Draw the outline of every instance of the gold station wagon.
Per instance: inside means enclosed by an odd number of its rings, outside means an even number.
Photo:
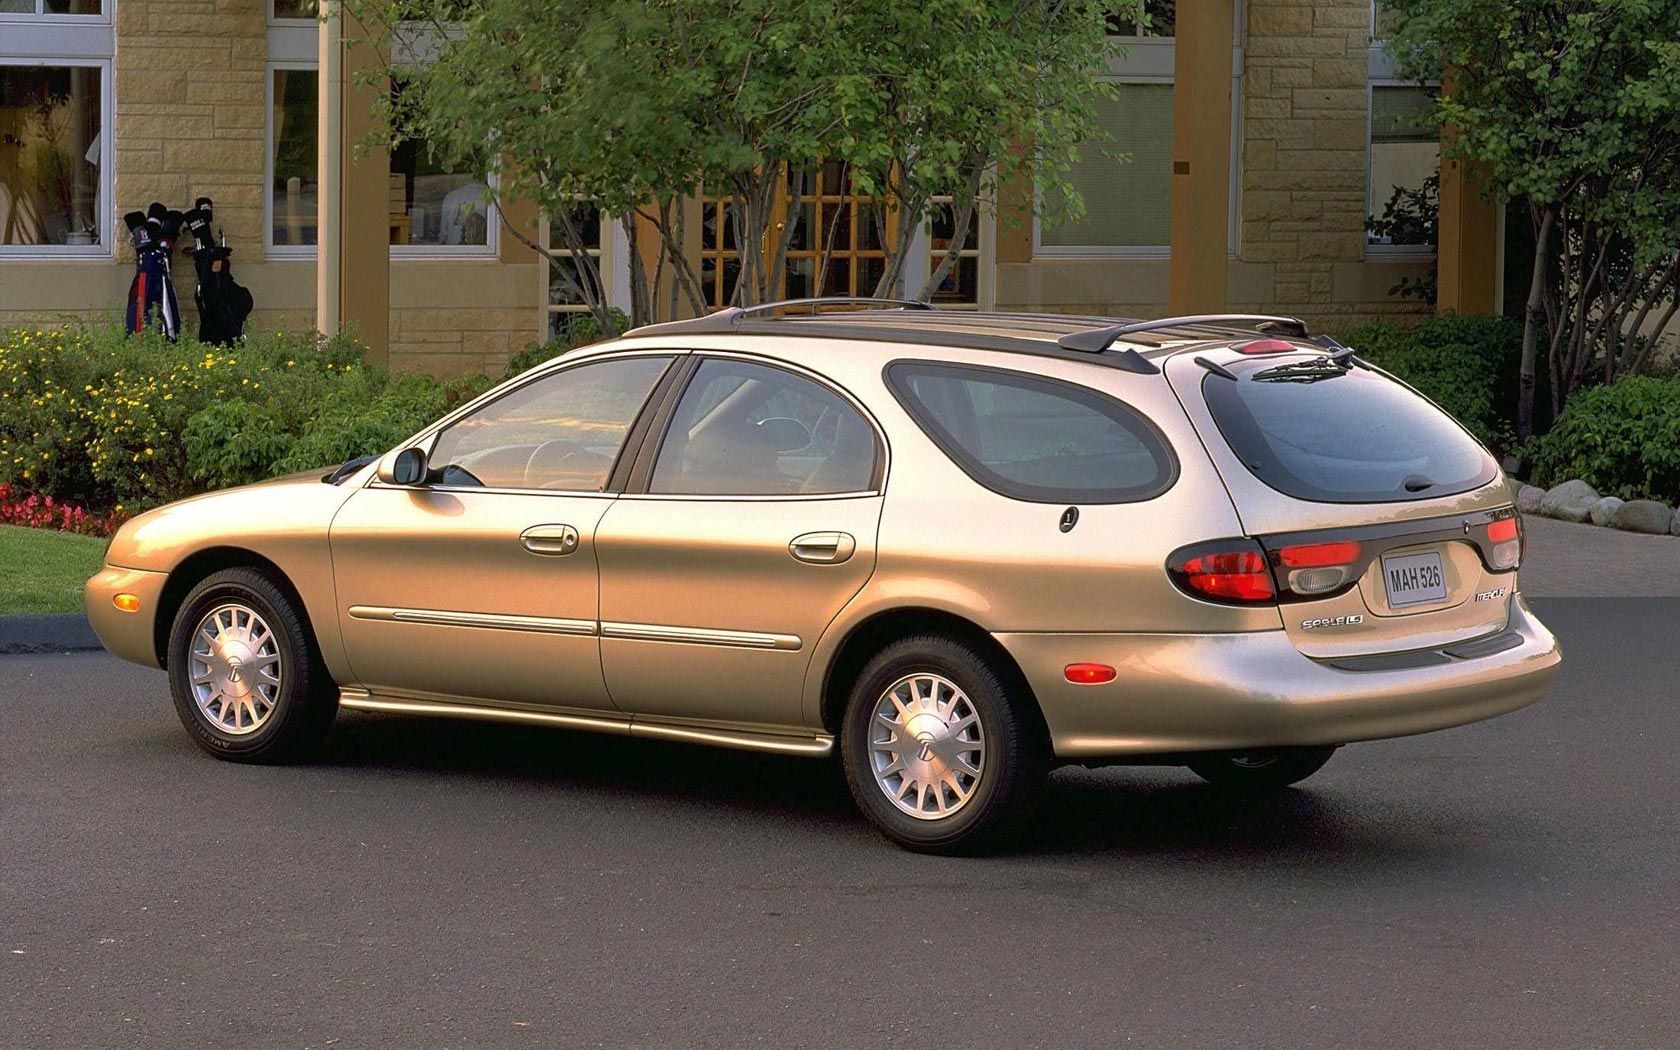
[[[1181,764],[1226,789],[1273,790],[1310,776],[1344,743],[1437,730],[1505,713],[1536,700],[1556,675],[1560,649],[1518,593],[1523,532],[1498,464],[1467,432],[1422,396],[1293,318],[1225,315],[1148,320],[937,311],[921,304],[871,301],[865,310],[786,315],[781,303],[644,328],[546,363],[494,389],[379,458],[182,501],[139,516],[120,529],[85,593],[88,618],[113,654],[167,671],[180,720],[210,754],[250,762],[296,756],[323,734],[339,708],[515,721],[815,756],[838,752],[858,806],[889,838],[912,849],[947,850],[993,837],[1023,813],[1053,764]]]

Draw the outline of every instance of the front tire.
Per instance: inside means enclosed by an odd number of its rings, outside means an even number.
[[[1224,790],[1245,793],[1262,793],[1280,791],[1311,776],[1324,766],[1336,750],[1336,746],[1279,748],[1242,752],[1225,752],[1204,756],[1187,763],[1190,769],[1209,783]]]
[[[994,664],[958,640],[940,635],[921,635],[890,644],[864,666],[849,697],[841,733],[842,760],[851,792],[860,809],[885,836],[906,849],[931,853],[967,851],[998,840],[1026,813],[1048,773],[1048,749],[1035,705]]]
[[[167,666],[176,712],[189,734],[206,752],[224,760],[273,763],[297,759],[318,744],[337,711],[337,691],[320,658],[296,601],[267,574],[252,568],[233,568],[212,574],[189,591],[174,620],[169,638]]]

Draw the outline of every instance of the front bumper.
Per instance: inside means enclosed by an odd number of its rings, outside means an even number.
[[[1282,630],[1214,635],[1160,634],[1000,634],[996,637],[1020,664],[1036,694],[1059,759],[1081,759],[1280,746],[1322,745],[1416,734],[1474,722],[1518,709],[1540,698],[1554,679],[1561,659],[1558,642],[1517,595],[1506,630],[1518,636],[1518,644],[1493,654],[1404,669],[1342,669],[1300,654]],[[1076,662],[1101,662],[1118,668],[1117,680],[1104,685],[1070,685],[1063,668]]]
[[[166,573],[106,565],[84,585],[84,608],[89,623],[105,648],[120,658],[152,667],[159,667],[154,630],[162,591],[167,578]],[[123,611],[114,605],[114,596],[126,593],[139,598],[138,608],[134,612]]]

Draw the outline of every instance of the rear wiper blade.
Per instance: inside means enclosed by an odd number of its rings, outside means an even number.
[[[1250,378],[1257,382],[1302,382],[1309,383],[1341,376],[1347,374],[1347,367],[1329,360],[1320,359],[1311,361],[1297,362],[1274,366],[1256,373]]]

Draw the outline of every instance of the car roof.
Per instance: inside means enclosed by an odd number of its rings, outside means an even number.
[[[1072,360],[1150,374],[1160,371],[1155,360],[1185,349],[1227,344],[1265,334],[1306,340],[1306,324],[1293,317],[1233,314],[1185,316],[1145,320],[1086,315],[939,309],[909,301],[825,298],[790,300],[746,308],[733,307],[700,317],[638,328],[626,334],[627,338],[730,334],[863,340],[967,348]],[[777,315],[777,311],[797,307],[811,308],[810,313]]]

